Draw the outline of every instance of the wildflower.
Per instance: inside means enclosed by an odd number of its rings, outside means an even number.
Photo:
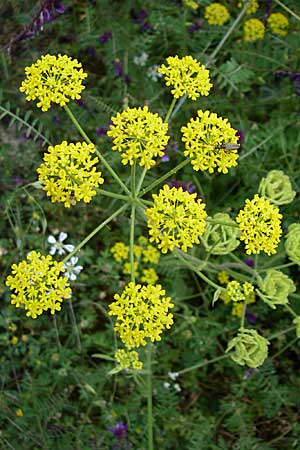
[[[222,284],[228,284],[229,282],[229,276],[227,272],[225,271],[220,271],[218,274],[218,281]]]
[[[150,237],[150,242],[156,242],[163,253],[167,253],[168,250],[173,251],[175,247],[181,248],[184,252],[195,243],[199,243],[199,237],[203,234],[205,227],[205,218],[207,215],[205,209],[205,205],[200,198],[196,200],[196,194],[190,194],[186,192],[180,187],[178,189],[169,187],[168,185],[164,185],[158,195],[153,194],[154,203],[152,208],[148,208],[145,213],[148,219],[148,225]]]
[[[205,19],[207,19],[209,25],[219,25],[221,26],[225,24],[228,20],[230,16],[230,15],[227,8],[223,5],[219,3],[211,3],[210,5],[206,6],[205,11],[205,16],[204,14]]]
[[[183,5],[186,7],[194,10],[198,9],[199,5],[198,4],[195,0],[183,0]]]
[[[106,136],[107,132],[109,129],[109,127],[97,127],[95,131],[97,136]]]
[[[6,285],[16,292],[11,294],[11,303],[19,307],[23,305],[27,311],[26,316],[34,318],[50,309],[52,315],[57,311],[61,310],[61,303],[63,299],[71,297],[71,290],[68,282],[65,277],[59,276],[64,272],[63,263],[54,261],[51,255],[43,256],[39,252],[33,251],[27,255],[27,260],[21,261],[18,265],[12,264],[12,275],[7,276]]]
[[[248,19],[244,24],[244,41],[247,42],[252,42],[261,39],[263,39],[265,34],[265,28],[264,24],[261,20],[254,18],[250,19]]]
[[[171,385],[169,382],[164,382],[163,384],[164,388],[169,389]]]
[[[19,340],[17,336],[13,336],[11,339],[11,343],[12,345],[16,345],[17,344]]]
[[[254,199],[250,200],[246,199],[245,205],[244,209],[240,211],[235,221],[239,224],[240,232],[241,232],[240,239],[244,241],[247,254],[257,254],[263,251],[269,255],[275,254],[282,233],[281,224],[282,215],[279,213],[279,209],[271,204],[268,200],[255,194]]]
[[[180,383],[175,383],[174,386],[175,391],[179,393],[180,391],[181,393],[181,388],[179,384]]]
[[[157,82],[159,78],[161,78],[163,76],[162,74],[158,72],[159,65],[152,65],[154,66],[150,66],[147,70],[147,77],[151,79],[153,81]]]
[[[94,144],[88,144],[84,142],[70,143],[63,141],[62,143],[53,147],[48,147],[48,153],[44,153],[44,161],[37,170],[39,175],[39,179],[43,184],[43,188],[50,197],[52,202],[63,202],[65,207],[69,207],[82,199],[85,203],[89,203],[91,199],[96,193],[96,188],[104,182],[100,172],[96,172],[94,165],[98,162],[98,158],[91,159],[91,155],[95,152]]]
[[[235,317],[241,318],[243,314],[244,308],[244,302],[235,302],[232,308],[231,314],[233,315],[231,316],[237,316]]]
[[[171,92],[176,99],[181,97],[186,93],[191,100],[196,100],[200,95],[207,96],[212,86],[209,76],[209,71],[195,59],[190,56],[186,56],[180,59],[177,55],[174,57],[168,57],[167,60],[168,66],[162,65],[158,70],[158,72],[165,75],[166,85],[169,86],[173,86]]]
[[[143,365],[143,363],[139,360],[139,356],[137,352],[135,351],[126,351],[123,349],[118,349],[115,354],[115,358],[118,363],[122,369],[133,367],[131,368],[138,370],[142,369]]]
[[[20,409],[17,409],[15,413],[17,417],[22,417],[24,415],[23,410],[19,408]]]
[[[183,182],[176,180],[171,180],[166,183],[172,188],[173,187],[175,187],[177,190],[180,186],[183,190],[184,191],[186,191],[191,194],[195,192],[196,190],[196,186],[191,182]]]
[[[170,297],[164,297],[165,292],[160,285],[150,285],[144,286],[130,282],[124,289],[121,295],[117,294],[114,295],[115,302],[109,305],[110,310],[109,315],[113,315],[117,316],[115,327],[115,331],[119,332],[122,341],[128,349],[135,347],[143,346],[147,344],[146,338],[149,338],[152,342],[161,340],[160,334],[166,328],[170,328],[173,323],[173,315],[168,313],[168,309],[173,307]]]
[[[133,59],[134,63],[135,64],[142,67],[145,66],[146,63],[148,59],[148,54],[145,52],[141,52],[143,53],[139,56],[135,56]]]
[[[248,267],[253,268],[254,268],[255,264],[253,259],[251,258],[246,258],[244,261],[244,262]]]
[[[253,14],[258,10],[259,6],[259,4],[257,0],[251,0],[250,4],[247,8],[246,10],[246,14],[249,15]],[[242,8],[244,5],[245,1],[239,1],[238,6],[240,8]]]
[[[123,267],[123,274],[128,275],[132,274],[131,273],[131,266],[130,262],[126,262]],[[139,263],[138,261],[134,261],[134,272],[136,277],[140,276],[139,275],[138,268],[139,270]]]
[[[288,256],[291,261],[296,263],[296,264],[300,265],[300,224],[294,223],[289,226],[287,236],[286,234],[285,250]]]
[[[147,246],[143,251],[143,262],[147,263],[158,264],[160,257],[160,253],[155,247],[151,245],[147,245]]]
[[[195,171],[201,170],[202,171],[207,170],[212,174],[217,167],[218,172],[228,173],[228,168],[233,167],[237,165],[238,154],[236,149],[230,150],[223,149],[223,144],[230,143],[236,144],[238,140],[235,129],[233,129],[227,119],[224,119],[209,111],[197,110],[198,117],[192,118],[181,130],[183,134],[182,140],[185,144],[185,149],[184,154],[192,159],[191,163]]]
[[[71,256],[70,262],[66,262],[64,265],[64,267],[65,271],[64,276],[68,278],[69,280],[74,281],[78,278],[77,277],[82,270],[83,268],[84,267],[80,265],[76,266],[76,265],[78,261],[78,257],[74,256],[72,258]]]
[[[288,276],[283,273],[275,269],[271,269],[266,272],[265,278],[258,277],[258,285],[259,287],[265,295],[260,295],[263,301],[265,301],[272,309],[276,309],[276,305],[284,305],[288,304],[288,295],[296,291],[296,288],[294,283]]]
[[[37,106],[46,112],[50,107],[52,102],[63,106],[67,104],[70,99],[80,99],[80,93],[85,88],[81,83],[88,75],[83,72],[82,65],[75,59],[70,58],[66,55],[59,55],[57,56],[48,54],[43,56],[30,66],[25,68],[26,78],[21,84],[20,91],[26,93],[26,100],[30,101],[38,99]]]
[[[288,32],[289,25],[289,21],[287,17],[284,14],[280,13],[271,13],[267,19],[267,22],[272,32],[281,36],[286,36]]]
[[[227,348],[226,352],[233,350],[233,351],[230,355],[234,362],[240,365],[246,365],[251,368],[255,368],[263,364],[268,355],[268,349],[269,341],[263,337],[258,334],[256,330],[248,329],[241,328],[237,336],[230,341]]]
[[[67,252],[71,252],[75,249],[74,245],[66,244],[62,242],[67,238],[67,233],[61,232],[60,232],[58,237],[58,241],[53,235],[48,236],[47,241],[52,245],[49,251],[50,255],[55,255],[56,251],[58,252],[58,255],[62,255],[66,253]]]
[[[218,213],[213,216],[214,220],[222,222],[227,224],[218,224],[208,223],[206,227],[205,231],[201,237],[201,241],[205,248],[211,254],[220,255],[224,255],[231,252],[236,248],[237,248],[240,242],[238,238],[239,236],[239,230],[236,226],[235,222],[230,218],[229,214],[223,213]]]
[[[192,23],[192,25],[186,30],[190,33],[193,33],[199,30],[200,29],[201,29],[203,21],[199,20],[197,20]]]
[[[179,377],[179,373],[177,372],[168,372],[168,376],[174,381]]]
[[[115,437],[120,440],[125,438],[127,434],[128,430],[128,426],[122,422],[118,422],[115,427],[112,427],[108,428],[109,431],[113,433]]]
[[[116,242],[110,250],[110,251],[112,254],[114,259],[118,262],[120,262],[128,258],[129,252],[129,247],[122,242]]]
[[[227,284],[227,293],[233,302],[237,302],[246,300],[254,291],[254,289],[253,285],[248,282],[243,283],[243,287],[238,281],[235,280],[231,281]]]
[[[148,268],[150,269],[145,269],[142,271],[142,275],[141,280],[143,283],[150,284],[154,285],[158,280],[159,278],[156,272],[153,268]]]
[[[128,108],[115,116],[111,119],[113,124],[107,134],[109,136],[113,138],[114,145],[111,150],[118,150],[122,155],[122,162],[124,165],[128,164],[133,165],[136,160],[139,160],[139,165],[148,169],[155,165],[155,157],[163,155],[163,150],[167,144],[170,136],[167,136],[168,124],[163,122],[157,113],[151,113],[146,105],[142,108]]]
[[[112,37],[112,31],[108,30],[110,31],[106,31],[98,38],[98,42],[103,43],[105,43],[109,41]]]
[[[284,172],[280,170],[273,170],[268,173],[266,177],[262,179],[258,190],[260,195],[270,200],[273,204],[278,205],[288,204],[292,202],[296,194],[296,192],[292,190],[291,182],[288,176],[284,174]]]

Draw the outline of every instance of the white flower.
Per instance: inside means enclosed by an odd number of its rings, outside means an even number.
[[[60,232],[58,237],[58,241],[52,234],[48,237],[47,241],[52,245],[50,249],[50,255],[54,255],[58,250],[58,254],[61,255],[65,254],[67,250],[67,252],[71,252],[76,248],[72,245],[68,244],[63,244],[63,241],[67,238],[67,234],[63,232]]]
[[[149,67],[147,71],[147,75],[151,80],[156,82],[157,80],[163,76],[164,75],[158,72],[157,71],[158,67],[159,67],[158,65],[154,65],[154,66]]]
[[[73,281],[77,279],[77,277],[83,268],[83,266],[78,265],[77,267],[76,265],[78,261],[78,257],[74,256],[72,258],[71,256],[70,262],[66,262],[63,267],[64,267],[66,271],[65,271],[63,275],[67,277],[69,280]]]
[[[174,384],[174,390],[175,388],[176,392],[181,392],[181,388],[179,384],[177,383]]]
[[[148,54],[144,52],[139,56],[135,56],[133,60],[135,64],[141,66],[145,66],[146,62],[148,59]]]
[[[169,389],[170,387],[170,383],[168,382],[164,382],[163,384],[164,388]]]
[[[168,375],[174,382],[179,375],[179,373],[177,372],[168,372]]]

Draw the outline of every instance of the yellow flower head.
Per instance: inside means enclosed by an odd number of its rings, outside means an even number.
[[[153,194],[154,204],[152,208],[148,208],[145,213],[148,218],[148,225],[150,237],[150,242],[156,242],[163,253],[167,253],[168,250],[174,250],[174,247],[181,248],[184,252],[195,243],[199,243],[199,237],[203,234],[205,227],[205,218],[207,214],[205,210],[205,205],[200,198],[196,200],[196,194],[190,194],[179,187],[177,190],[175,187],[171,188],[165,184],[158,195]]]
[[[148,268],[150,269],[144,269],[142,273],[141,281],[146,284],[150,284],[154,285],[158,280],[159,278],[156,272],[153,268]]]
[[[124,349],[120,349],[115,352],[115,358],[117,362],[122,369],[130,368],[131,367],[134,369],[138,370],[142,369],[143,365],[143,363],[139,360],[139,356],[137,352],[135,351],[125,351]]]
[[[151,245],[147,245],[147,246],[143,251],[143,262],[146,263],[158,264],[160,257],[160,253],[155,247]]]
[[[224,144],[236,144],[238,140],[237,130],[233,129],[227,119],[224,119],[209,111],[197,110],[198,117],[189,121],[187,125],[181,128],[183,135],[182,140],[185,144],[185,149],[184,154],[192,159],[191,163],[195,171],[201,170],[202,171],[207,170],[212,174],[217,167],[218,172],[228,173],[228,168],[233,167],[237,165],[238,154],[236,149],[227,150]]]
[[[195,0],[183,0],[183,5],[186,7],[194,10],[198,9],[199,5],[198,4]]]
[[[241,232],[240,239],[245,242],[246,252],[248,254],[257,254],[264,250],[268,255],[275,254],[282,233],[281,224],[282,215],[279,213],[279,209],[271,204],[270,201],[256,194],[255,195],[253,200],[246,200],[244,209],[240,211],[236,219]]]
[[[230,280],[229,278],[229,274],[225,271],[220,271],[217,276],[218,277],[218,281],[222,284],[228,284]]]
[[[36,318],[37,316],[50,309],[52,315],[57,311],[61,310],[61,303],[63,299],[70,298],[71,292],[67,278],[60,275],[64,272],[63,263],[54,261],[51,255],[43,256],[39,252],[33,251],[27,255],[27,260],[21,261],[18,265],[12,264],[12,275],[7,276],[6,285],[15,292],[11,294],[11,303],[19,307],[23,305],[27,311],[26,316]]]
[[[177,55],[173,57],[168,57],[166,60],[169,66],[162,65],[158,70],[158,72],[164,74],[167,87],[168,86],[173,86],[171,92],[176,99],[181,97],[186,93],[191,100],[196,100],[200,95],[207,96],[212,86],[209,76],[209,71],[195,59],[190,56],[186,56],[180,59]]]
[[[252,42],[261,39],[263,39],[265,34],[265,26],[263,22],[261,20],[253,18],[254,19],[248,19],[244,24],[244,41],[247,42]]]
[[[120,262],[127,259],[129,254],[129,247],[122,242],[116,242],[110,250],[112,254],[115,261]]]
[[[173,315],[168,313],[168,309],[173,307],[170,297],[164,297],[165,292],[160,285],[150,285],[144,286],[130,282],[124,289],[121,295],[117,294],[114,295],[115,302],[109,305],[110,310],[109,315],[116,316],[115,331],[119,332],[121,340],[128,349],[135,347],[143,346],[147,344],[146,338],[149,338],[152,342],[161,340],[160,335],[165,328],[170,328],[173,323]]]
[[[16,416],[21,417],[24,415],[23,410],[21,409],[17,409],[15,413],[16,413]]]
[[[250,4],[247,9],[246,12],[247,15],[253,14],[258,10],[259,6],[259,4],[257,0],[251,0]],[[239,8],[242,8],[247,0],[244,0],[244,2],[242,1],[239,2],[238,5]]]
[[[254,289],[253,285],[248,282],[244,282],[242,286],[238,281],[234,280],[228,283],[226,289],[227,287],[227,293],[231,300],[231,301],[236,302],[243,301],[250,296],[254,294]]]
[[[268,17],[267,22],[272,32],[279,35],[284,36],[286,36],[288,32],[289,25],[289,21],[287,17],[281,13],[273,13]]]
[[[105,181],[101,177],[101,172],[97,172],[94,166],[98,161],[97,157],[91,159],[91,154],[95,152],[94,144],[88,144],[84,142],[70,143],[63,141],[62,143],[53,147],[48,147],[48,153],[44,153],[44,162],[37,170],[39,176],[39,180],[43,183],[43,188],[50,197],[52,202],[63,202],[65,207],[69,207],[82,200],[86,203],[89,203],[91,199],[96,193],[95,189]]]
[[[235,302],[233,305],[231,313],[233,317],[234,316],[240,318],[242,317],[244,309],[244,303],[242,302]]]
[[[70,99],[81,99],[80,93],[86,87],[81,84],[88,75],[83,72],[82,65],[75,59],[70,58],[66,55],[50,55],[48,54],[43,56],[30,66],[25,68],[26,78],[21,84],[20,91],[26,93],[26,100],[30,101],[38,99],[37,106],[46,112],[50,107],[52,102],[63,106],[67,104]]]
[[[205,14],[204,16],[207,20],[210,25],[219,25],[221,26],[227,22],[230,16],[230,15],[227,8],[223,5],[219,3],[212,3],[206,7],[205,10]]]
[[[119,151],[122,155],[122,162],[124,165],[128,164],[133,165],[136,160],[138,160],[139,165],[148,169],[155,165],[155,161],[153,158],[163,156],[165,148],[168,142],[169,138],[167,134],[168,128],[168,124],[163,122],[157,113],[151,113],[146,105],[142,108],[128,108],[110,119],[113,124],[107,134],[113,138],[114,145],[111,149]]]

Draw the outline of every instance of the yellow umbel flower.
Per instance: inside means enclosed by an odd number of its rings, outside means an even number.
[[[70,143],[63,141],[62,143],[53,147],[48,147],[48,153],[44,153],[44,161],[38,169],[39,179],[43,183],[43,188],[50,197],[52,202],[63,202],[65,207],[69,207],[82,200],[86,203],[89,203],[91,199],[96,193],[96,188],[105,181],[101,177],[101,172],[96,172],[94,165],[98,162],[98,158],[91,159],[91,155],[95,152],[94,144],[88,144],[84,142]]]
[[[231,300],[231,301],[236,302],[243,301],[249,298],[254,293],[254,289],[253,285],[248,282],[244,282],[242,286],[238,281],[234,280],[228,283],[226,289],[227,289],[227,293]]]
[[[199,6],[197,2],[193,0],[183,0],[183,5],[188,8],[195,10],[198,9]]]
[[[147,245],[147,246],[143,251],[143,262],[146,263],[158,264],[160,257],[160,253],[155,247],[151,245]]]
[[[148,169],[154,166],[156,162],[153,158],[163,156],[165,148],[168,142],[169,138],[167,134],[168,128],[168,124],[163,122],[157,113],[151,113],[146,105],[142,108],[128,108],[115,116],[111,118],[112,124],[107,135],[113,138],[114,145],[111,149],[119,151],[122,155],[122,162],[125,166],[128,162],[132,166],[137,159],[139,165]]]
[[[27,311],[26,316],[36,318],[37,316],[50,309],[51,314],[61,310],[61,302],[65,299],[71,297],[71,290],[67,278],[60,275],[64,272],[63,263],[54,261],[51,255],[43,256],[39,252],[33,251],[27,255],[27,260],[21,261],[18,265],[12,264],[12,274],[7,277],[6,283],[15,293],[11,293],[11,303],[19,307],[23,305]]]
[[[168,86],[173,86],[171,92],[176,99],[181,97],[186,93],[191,100],[196,100],[200,95],[207,96],[212,86],[209,76],[209,71],[195,59],[190,56],[186,56],[180,59],[177,55],[173,57],[170,56],[166,59],[168,66],[163,65],[158,68],[158,72],[164,74],[167,87]]]
[[[110,250],[110,251],[112,254],[115,261],[120,262],[127,259],[129,254],[129,246],[126,245],[122,242],[116,242]]]
[[[259,8],[259,4],[257,0],[251,0],[250,5],[247,7],[246,12],[247,15],[254,14],[258,9]],[[241,1],[238,4],[239,9],[240,8],[242,8],[247,0],[243,1],[245,2]]]
[[[177,190],[175,187],[171,188],[165,184],[158,195],[153,194],[154,203],[152,208],[148,208],[145,213],[148,219],[148,225],[150,237],[150,242],[156,242],[163,253],[167,253],[168,249],[172,251],[176,247],[180,248],[185,252],[196,243],[200,243],[199,238],[203,234],[205,227],[205,218],[207,214],[205,210],[205,205],[201,199],[196,199],[197,194],[190,194],[179,187]]]
[[[158,280],[159,278],[156,272],[153,268],[148,268],[150,269],[145,269],[142,271],[142,275],[141,280],[143,283],[150,284],[154,285]]]
[[[247,42],[252,42],[261,39],[263,39],[265,34],[265,26],[263,22],[261,20],[253,18],[246,21],[245,20],[244,27],[244,41]]]
[[[255,195],[253,200],[246,200],[244,209],[240,211],[235,221],[239,224],[240,232],[241,232],[240,239],[245,242],[246,252],[248,254],[257,254],[263,251],[269,255],[275,254],[282,233],[281,224],[282,215],[279,213],[279,209],[271,204],[270,201],[256,194]]]
[[[185,149],[184,154],[192,159],[191,163],[195,171],[201,170],[202,171],[207,170],[212,174],[217,167],[218,172],[228,173],[228,168],[233,167],[237,165],[238,154],[236,149],[227,150],[224,144],[236,144],[238,140],[237,130],[233,129],[227,119],[224,119],[209,111],[197,110],[198,117],[191,119],[186,126],[181,128],[183,135],[182,140],[185,144]]]
[[[216,2],[217,3],[212,3],[205,8],[205,14],[204,16],[207,20],[210,25],[219,25],[221,26],[227,22],[230,16],[228,10],[225,6],[221,4]]]
[[[244,302],[235,302],[232,308],[231,314],[236,317],[241,318],[243,314],[244,308]]]
[[[81,99],[80,93],[86,87],[81,84],[88,75],[83,72],[82,65],[75,59],[70,58],[66,55],[52,55],[48,54],[43,56],[30,66],[25,68],[26,79],[21,83],[20,91],[26,93],[26,100],[30,101],[38,99],[37,106],[46,112],[50,107],[52,102],[63,106],[67,104],[70,99]]]
[[[228,284],[230,279],[229,278],[229,274],[225,271],[220,271],[217,276],[218,277],[218,281],[222,284]]]
[[[150,285],[144,286],[130,282],[124,289],[121,295],[117,294],[114,295],[115,302],[109,305],[110,310],[109,315],[116,317],[115,331],[119,332],[121,340],[128,349],[135,347],[143,346],[147,344],[146,338],[149,338],[152,342],[161,340],[160,335],[165,328],[170,328],[173,323],[173,315],[168,313],[168,309],[173,307],[170,297],[164,297],[165,292],[160,285]]]
[[[287,17],[281,13],[273,13],[268,17],[267,22],[270,28],[273,33],[278,34],[282,36],[286,36],[288,32],[289,25],[289,21]]]
[[[120,349],[115,352],[115,358],[117,362],[122,369],[124,369],[132,367],[133,369],[140,370],[143,368],[143,363],[139,360],[139,356],[137,352],[135,351],[125,351],[124,349]]]

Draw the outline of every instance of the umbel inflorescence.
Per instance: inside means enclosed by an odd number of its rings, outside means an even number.
[[[82,65],[75,59],[70,58],[66,55],[52,55],[48,54],[43,56],[29,67],[25,67],[26,78],[21,84],[20,91],[25,93],[27,101],[39,99],[37,105],[43,111],[47,111],[50,107],[52,103],[62,106],[66,105],[70,99],[77,100],[81,98],[80,94],[85,87],[82,82],[88,75],[83,72]]]
[[[40,315],[45,311],[50,310],[51,314],[61,310],[61,302],[65,299],[70,298],[71,292],[67,278],[61,275],[64,273],[63,262],[58,262],[54,261],[51,255],[44,256],[34,250],[27,255],[26,260],[21,261],[18,265],[12,264],[12,275],[7,276],[6,284],[13,292],[11,295],[11,303],[16,305],[17,308],[24,304],[26,315],[35,318]]]

